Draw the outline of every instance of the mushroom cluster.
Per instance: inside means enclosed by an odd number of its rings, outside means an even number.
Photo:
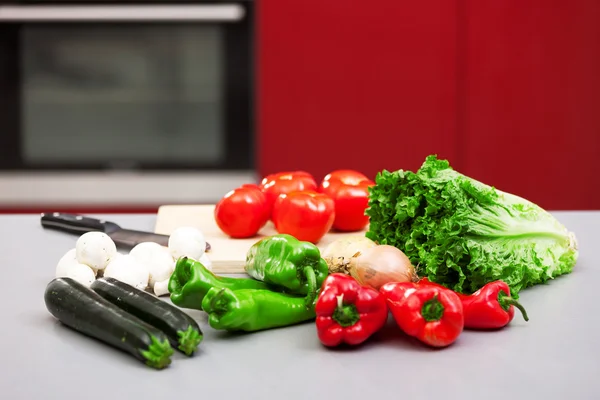
[[[211,269],[211,261],[205,252],[206,246],[206,241],[202,232],[196,228],[190,227],[180,227],[173,231],[169,238],[168,248],[153,242],[146,242],[140,243],[130,250],[128,254],[119,253],[113,240],[106,234],[102,232],[89,232],[82,235],[77,239],[75,247],[66,252],[60,259],[56,267],[55,277],[69,277],[89,287],[96,278],[100,276],[111,277],[131,285],[141,290],[151,289],[156,296],[169,295],[168,286],[169,280],[174,270],[176,261],[181,257],[187,257],[201,262],[206,268]]]

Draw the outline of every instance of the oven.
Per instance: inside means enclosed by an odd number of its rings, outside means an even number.
[[[254,162],[255,132],[253,119],[254,97],[254,3],[250,1],[190,1],[186,2],[156,1],[0,1],[0,207],[32,205],[147,205],[214,202],[234,186],[256,180]]]

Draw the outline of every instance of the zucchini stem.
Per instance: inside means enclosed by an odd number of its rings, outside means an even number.
[[[146,359],[146,365],[156,369],[162,369],[170,365],[171,361],[170,357],[174,352],[168,340],[161,342],[154,336],[151,336],[152,343],[148,348],[148,350],[140,350],[141,355]]]
[[[203,339],[203,335],[195,329],[191,325],[184,331],[178,331],[177,334],[179,338],[179,344],[178,349],[188,356],[191,356],[196,350],[198,346]]]

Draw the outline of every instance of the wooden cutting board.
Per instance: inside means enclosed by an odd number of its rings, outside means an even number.
[[[256,237],[245,239],[232,239],[221,232],[214,219],[214,205],[164,205],[159,208],[154,233],[170,235],[176,228],[186,226],[198,228],[202,231],[206,239],[211,245],[211,249],[208,255],[212,263],[213,273],[244,273],[244,268],[246,253],[252,245],[262,238],[276,234],[273,224],[269,222],[259,233]],[[364,234],[366,230],[362,232],[344,233],[329,233],[316,245],[323,251],[332,242],[341,237]]]

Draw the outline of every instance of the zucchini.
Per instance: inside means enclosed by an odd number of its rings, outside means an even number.
[[[130,354],[152,368],[162,369],[171,364],[171,356],[174,352],[165,334],[158,329],[119,308],[92,290],[72,279],[67,277],[58,277],[49,282],[45,291],[44,300],[48,311],[64,325],[78,332],[98,340]]]
[[[147,292],[138,289],[128,284],[109,277],[104,277],[94,281],[91,286],[94,291],[110,302],[164,332],[173,346],[188,356],[193,355],[203,338],[203,334],[197,322],[180,309]]]

